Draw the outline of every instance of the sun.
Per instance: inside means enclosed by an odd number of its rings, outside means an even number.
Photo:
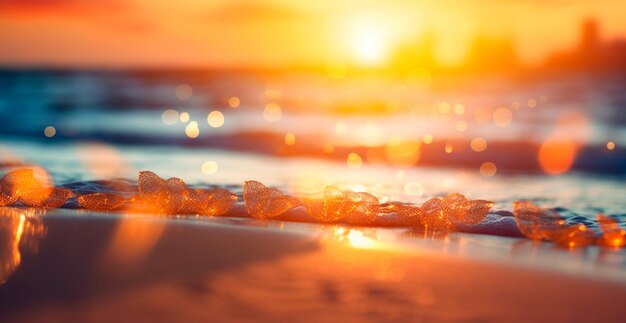
[[[386,26],[381,21],[375,17],[360,17],[349,22],[348,31],[349,42],[355,58],[360,64],[367,65],[380,65],[386,61],[388,53],[389,42],[387,38]]]

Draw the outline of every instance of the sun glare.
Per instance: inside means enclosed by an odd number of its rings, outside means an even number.
[[[377,17],[364,17],[359,19],[352,21],[349,30],[349,35],[352,45],[352,49],[359,63],[366,65],[375,65],[384,63],[387,55],[388,47],[388,41],[385,27]]]

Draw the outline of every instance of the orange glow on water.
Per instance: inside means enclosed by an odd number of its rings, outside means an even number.
[[[141,266],[152,249],[159,240],[165,229],[166,222],[158,221],[143,218],[137,218],[133,216],[128,216],[121,219],[120,220],[112,239],[107,249],[105,250],[101,259],[102,265],[108,268],[114,268],[111,272],[122,274],[135,270]]]
[[[371,249],[379,247],[378,237],[374,235],[358,229],[339,227],[332,229],[330,238],[334,241],[348,244],[351,247],[359,249]]]
[[[127,169],[127,165],[121,153],[114,147],[104,143],[94,142],[81,145],[78,149],[78,155],[83,164],[91,174],[100,179],[108,179],[122,177]]]
[[[21,262],[21,255],[19,249],[19,244],[23,231],[25,219],[24,214],[9,214],[5,215],[3,211],[0,220],[0,237],[2,242],[0,252],[0,285],[4,284],[7,278],[14,272]]]
[[[538,159],[539,164],[546,174],[557,175],[567,172],[573,166],[577,151],[577,145],[570,139],[560,137],[555,138],[549,138],[548,140],[544,141],[539,150]]]
[[[290,132],[285,135],[284,140],[286,145],[291,146],[295,145],[296,141],[296,137],[294,133]]]
[[[363,161],[360,155],[356,153],[350,153],[347,158],[346,163],[349,168],[356,169],[361,168]]]
[[[27,210],[15,208],[0,208],[0,286],[4,284],[9,277],[14,273],[21,264],[22,256],[21,252],[25,249],[29,251],[36,252],[40,238],[44,237],[46,231],[42,221],[38,218],[42,213],[32,210]]]
[[[601,213],[597,215],[597,219],[601,230],[602,235],[600,239],[600,243],[604,245],[616,248],[620,248],[626,246],[626,230],[622,229],[619,225],[616,219],[606,216]]]
[[[388,162],[393,165],[399,167],[410,167],[416,165],[420,158],[420,147],[419,143],[415,141],[393,138],[386,146],[386,157]]]
[[[325,71],[328,77],[332,79],[337,80],[344,78],[347,75],[348,69],[346,65],[341,63],[330,63],[332,64],[327,64],[325,68]]]
[[[408,72],[406,77],[406,81],[410,88],[415,89],[425,89],[431,84],[432,80],[432,75],[426,69],[422,68],[413,68]]]
[[[348,233],[347,238],[348,242],[354,247],[356,248],[365,249],[370,249],[376,246],[376,241],[370,238],[365,236],[362,231],[356,230],[352,230]]]

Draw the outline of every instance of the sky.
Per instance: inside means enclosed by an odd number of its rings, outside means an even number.
[[[519,58],[526,63],[540,63],[549,53],[575,47],[579,37],[580,24],[584,19],[593,18],[600,22],[602,35],[607,40],[626,36],[626,1],[600,0],[550,0],[476,0],[472,1],[452,0],[426,1],[396,0],[329,0],[307,1],[273,0],[189,0],[183,1],[155,0],[0,0],[0,66],[134,67],[277,67],[298,64],[332,64],[336,62],[360,65],[380,65],[385,63],[397,47],[428,32],[435,36],[435,57],[440,63],[451,65],[463,61],[470,42],[478,35],[510,39],[515,45]]]

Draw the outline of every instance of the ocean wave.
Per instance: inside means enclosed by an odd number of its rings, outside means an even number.
[[[0,206],[21,206],[41,208],[75,208],[91,210],[151,214],[158,216],[192,215],[250,217],[261,220],[274,220],[386,227],[410,227],[434,231],[454,231],[515,237],[525,237],[535,240],[551,241],[563,247],[582,247],[594,244],[618,248],[626,246],[626,232],[613,217],[598,214],[595,222],[584,217],[577,216],[566,218],[554,209],[543,209],[529,201],[517,201],[513,203],[513,212],[502,210],[492,210],[493,202],[485,200],[471,200],[458,193],[432,198],[420,205],[398,202],[381,203],[376,196],[365,192],[358,192],[327,186],[321,193],[305,196],[292,196],[256,181],[246,181],[242,187],[242,194],[236,194],[227,189],[218,187],[208,188],[190,187],[179,178],[164,179],[149,171],[140,171],[137,182],[122,179],[102,181],[71,182],[59,187],[49,185],[35,175],[36,169],[23,168],[7,173],[0,181]]]

